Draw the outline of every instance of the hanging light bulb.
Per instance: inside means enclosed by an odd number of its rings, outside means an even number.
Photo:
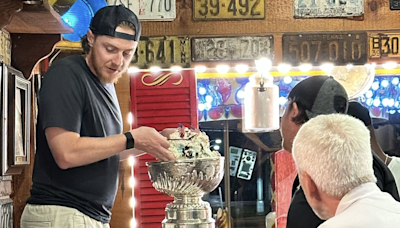
[[[243,132],[266,132],[279,129],[279,90],[278,86],[273,84],[273,77],[269,72],[272,64],[270,60],[265,58],[263,58],[255,61],[258,73],[251,75],[244,89],[243,112]]]

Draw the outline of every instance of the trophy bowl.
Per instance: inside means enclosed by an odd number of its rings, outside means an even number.
[[[174,227],[185,228],[215,228],[215,221],[212,219],[211,208],[208,202],[204,202],[201,198],[206,194],[214,190],[219,184],[223,178],[224,174],[224,157],[215,157],[213,158],[206,158],[182,160],[162,162],[149,162],[145,164],[148,166],[148,173],[154,188],[158,191],[168,195],[174,197],[174,201],[166,206],[166,216],[162,223],[162,228],[170,228]]]

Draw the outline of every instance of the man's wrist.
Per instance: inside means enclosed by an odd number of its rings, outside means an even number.
[[[132,132],[128,132],[124,133],[124,134],[127,140],[126,143],[126,149],[130,149],[134,148],[134,139],[131,133]]]

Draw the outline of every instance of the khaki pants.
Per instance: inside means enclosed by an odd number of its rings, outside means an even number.
[[[62,206],[46,205],[35,205],[27,204],[24,209],[21,219],[21,228],[110,228],[109,224],[105,224],[96,220],[91,218],[75,209],[67,207]]]

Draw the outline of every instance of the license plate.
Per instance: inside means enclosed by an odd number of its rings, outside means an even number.
[[[294,3],[294,18],[307,18],[330,17],[347,17],[360,16],[364,14],[364,0],[294,0],[293,5]]]
[[[230,19],[265,19],[265,0],[193,0],[193,4],[194,20],[207,20]]]
[[[196,62],[197,61],[216,61],[251,60],[261,56],[266,57],[273,58],[273,44],[274,42],[272,34],[268,36],[254,36],[232,37],[224,37],[210,38],[212,37],[204,38],[192,38],[192,60]]]
[[[176,0],[109,0],[109,5],[118,5],[122,4],[129,8],[137,15],[139,19],[144,21],[148,20],[153,21],[170,21],[176,19]]]
[[[283,54],[283,58],[284,62],[289,63],[293,65],[297,65],[302,63],[321,64],[326,62],[330,62],[339,65],[350,63],[355,64],[365,64],[367,61],[367,34],[364,32],[356,32],[352,33],[320,33],[316,34],[312,33],[306,34],[284,34],[282,38]]]
[[[393,10],[400,10],[400,0],[390,0],[390,9]]]
[[[135,66],[141,68],[147,68],[151,66],[158,66],[164,68],[166,68],[174,65],[178,65],[184,67],[190,67],[190,58],[191,54],[190,43],[189,38],[185,36],[161,36],[159,37],[141,37],[139,44],[131,63]]]
[[[369,37],[369,57],[372,58],[399,58],[400,56],[399,46],[400,38],[400,34],[370,34]]]

